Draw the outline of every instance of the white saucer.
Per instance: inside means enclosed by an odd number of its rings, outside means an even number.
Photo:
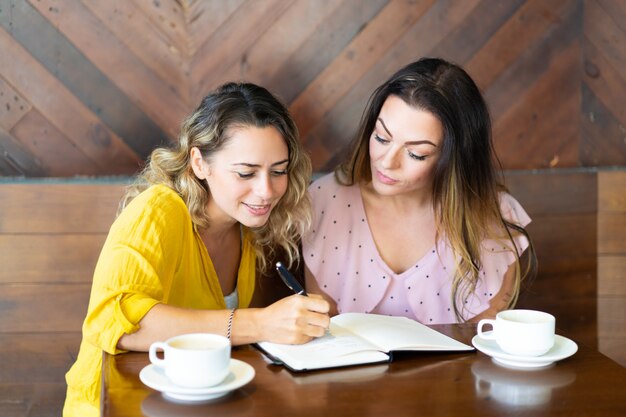
[[[472,345],[480,351],[493,358],[497,362],[509,366],[525,368],[537,368],[549,366],[555,362],[573,355],[578,349],[577,343],[563,336],[555,335],[555,344],[546,354],[539,356],[521,356],[513,355],[503,352],[497,344],[495,340],[488,340],[481,338],[478,334],[472,338]],[[492,332],[484,332],[489,335]]]
[[[221,397],[251,381],[255,374],[254,368],[246,363],[236,359],[231,359],[229,367],[231,371],[223,382],[215,386],[203,388],[191,388],[183,387],[173,384],[165,374],[163,369],[151,364],[143,368],[139,375],[141,381],[147,386],[163,393],[164,397],[177,401],[192,402],[207,401]]]

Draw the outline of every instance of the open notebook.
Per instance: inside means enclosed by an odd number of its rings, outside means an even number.
[[[472,351],[473,347],[457,341],[418,322],[404,317],[396,317],[359,313],[346,313],[332,317],[329,331],[326,335],[303,345],[286,345],[264,342],[255,345],[275,362],[281,364],[294,371],[301,371],[390,361],[392,351]]]

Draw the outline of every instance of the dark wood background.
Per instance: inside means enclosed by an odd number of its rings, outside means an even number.
[[[209,90],[228,80],[247,80],[263,84],[281,97],[292,111],[317,171],[332,168],[353,134],[366,100],[375,87],[401,66],[421,56],[440,56],[463,65],[482,88],[493,113],[496,146],[505,169],[626,165],[626,42],[626,2],[619,0],[449,0],[204,0],[0,0],[0,174],[7,176],[45,177],[54,176],[134,174],[152,149],[175,138],[181,121]]]
[[[526,286],[519,306],[548,310],[557,316],[557,326],[580,343],[590,344],[626,366],[626,48],[626,0],[40,0],[0,0],[0,327],[0,357],[19,365],[13,374],[0,367],[0,415],[24,416],[60,414],[66,388],[62,377],[75,358],[95,264],[127,179],[100,177],[135,174],[154,147],[175,140],[181,121],[208,91],[228,80],[246,80],[262,84],[279,95],[292,111],[317,172],[332,169],[350,140],[370,92],[402,65],[423,56],[439,56],[464,65],[483,91],[493,114],[496,146],[510,189],[534,219],[529,228],[539,254],[539,277]],[[283,284],[261,281],[260,303],[281,295]],[[48,363],[65,363],[65,367],[51,368]]]

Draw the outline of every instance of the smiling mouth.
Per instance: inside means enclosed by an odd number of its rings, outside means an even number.
[[[245,203],[243,203],[248,209],[252,214],[259,215],[263,215],[267,214],[270,210],[271,208],[271,204],[257,205]]]

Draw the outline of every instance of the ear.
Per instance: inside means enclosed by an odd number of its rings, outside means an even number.
[[[209,173],[208,164],[204,160],[202,155],[200,151],[197,147],[192,147],[190,151],[190,164],[192,169],[194,173],[198,179],[202,180],[206,179]]]

